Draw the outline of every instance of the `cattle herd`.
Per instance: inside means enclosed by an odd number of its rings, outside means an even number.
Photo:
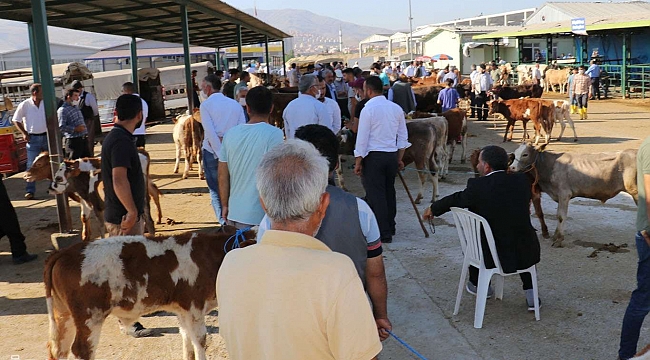
[[[82,205],[83,243],[53,254],[46,263],[45,278],[48,312],[50,319],[50,338],[48,345],[51,358],[66,357],[71,350],[76,357],[92,358],[103,320],[110,314],[116,315],[122,327],[127,328],[143,314],[163,310],[177,313],[180,323],[185,359],[205,359],[205,330],[204,316],[217,305],[214,284],[219,266],[225,254],[224,243],[235,231],[228,227],[216,235],[191,233],[173,237],[154,237],[155,230],[148,204],[145,210],[146,227],[150,240],[140,237],[121,237],[92,242],[89,220],[91,210],[101,222],[104,205],[102,197],[101,158],[89,158],[63,162],[52,180],[48,153],[42,153],[24,177],[31,181],[50,179],[54,193],[64,193]],[[520,121],[523,125],[523,142],[511,156],[510,171],[526,172],[533,190],[533,203],[544,237],[549,237],[541,206],[541,192],[547,193],[558,205],[557,216],[558,224],[553,237],[553,246],[561,246],[570,198],[582,197],[606,201],[620,192],[627,192],[637,201],[636,174],[636,150],[627,150],[615,153],[583,154],[554,152],[547,150],[555,122],[560,122],[562,127],[558,140],[562,138],[567,121],[573,130],[574,141],[578,140],[567,100],[541,100],[544,89],[551,91],[557,85],[563,93],[569,71],[545,68],[545,86],[525,82],[531,69],[522,65],[517,68],[520,83],[513,86],[499,84],[491,90],[490,114],[505,119],[507,123],[503,141],[512,141],[514,125]],[[438,181],[448,175],[456,144],[461,143],[460,163],[466,162],[468,118],[466,109],[453,109],[442,113],[437,102],[438,93],[443,87],[435,82],[436,75],[427,78],[411,80],[417,101],[417,111],[407,115],[408,140],[412,144],[405,152],[403,160],[406,166],[413,163],[419,178],[419,188],[415,202],[420,203],[424,196],[424,186],[428,178],[433,183],[432,202],[439,197]],[[203,179],[201,148],[203,137],[200,112],[176,117],[173,131],[176,159],[173,172],[178,173],[182,152],[185,164],[182,179],[187,178],[194,162],[198,162],[198,176]],[[252,85],[274,85],[274,108],[270,122],[282,128],[282,113],[287,104],[297,97],[297,89],[285,87],[282,80],[253,77]],[[161,223],[160,191],[149,176],[149,154],[141,149],[140,154],[149,198],[154,200],[158,210],[157,223]],[[339,133],[340,156],[351,156],[354,148],[355,134],[344,127]],[[457,89],[462,98],[467,98],[472,85],[466,79],[460,81]],[[533,143],[528,142],[527,122],[532,122],[535,134]],[[476,172],[478,151],[470,155],[470,161]],[[343,175],[339,168],[338,175],[340,187],[345,188]]]

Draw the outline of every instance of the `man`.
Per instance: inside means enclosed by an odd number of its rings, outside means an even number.
[[[650,136],[644,140],[637,153],[637,165],[638,207],[636,221],[636,235],[635,239],[637,252],[639,257],[637,269],[637,288],[633,291],[623,319],[619,353],[619,359],[624,360],[634,357],[637,351],[637,344],[643,322],[650,309],[650,277],[648,277],[650,270],[650,219],[650,180]]]
[[[322,92],[320,86],[319,80],[315,75],[308,74],[302,76],[299,83],[299,96],[288,104],[283,113],[285,135],[287,139],[292,139],[297,128],[304,125],[311,124],[316,124],[327,125],[332,123],[332,118],[328,113],[326,107],[318,100]]]
[[[424,64],[424,62],[420,61],[419,64],[418,68],[416,72],[416,77],[424,77],[428,75],[428,73]]]
[[[538,62],[532,70],[531,69],[532,73],[531,75],[533,83],[541,86],[542,72],[541,72],[539,63]]]
[[[449,66],[444,67],[446,68],[440,69],[440,70],[437,75],[437,79],[436,79],[438,83],[443,83],[444,81],[444,77],[448,74],[449,70]]]
[[[324,79],[326,88],[325,87],[325,92],[324,96],[335,101],[336,101],[337,98],[336,89],[334,85],[334,74],[333,70],[327,69],[326,69],[322,71],[322,78]]]
[[[485,218],[490,226],[494,237],[499,260],[505,273],[510,273],[529,268],[540,261],[540,246],[536,232],[530,221],[529,208],[532,195],[529,181],[524,173],[506,174],[509,157],[504,149],[493,144],[483,148],[479,155],[478,170],[481,178],[469,178],[466,189],[443,198],[433,203],[424,213],[424,218],[429,219],[447,212],[453,207],[465,208]],[[534,311],[534,300],[531,275],[527,272],[520,275],[525,293],[528,310]],[[476,296],[479,272],[474,266],[469,268],[469,280],[465,289]],[[484,261],[487,269],[495,267],[486,239],[482,234],[482,245]]]
[[[271,149],[263,158],[257,170],[257,185],[260,195],[260,201],[271,223],[271,229],[266,231],[259,244],[228,252],[220,268],[216,283],[219,308],[220,333],[224,338],[229,355],[234,360],[263,359],[271,360],[300,359],[375,359],[381,348],[376,325],[360,279],[350,258],[345,255],[333,252],[324,244],[313,237],[321,226],[331,198],[326,191],[328,172],[327,160],[309,143],[299,140],[289,140]],[[259,331],[263,328],[273,330]]]
[[[25,237],[21,231],[19,222],[17,215],[5,188],[4,181],[0,178],[0,214],[2,214],[2,221],[0,221],[0,238],[7,236],[9,240],[12,256],[12,260],[13,264],[18,265],[35,260],[38,256],[35,254],[29,254],[26,249],[25,241]]]
[[[491,65],[491,69],[490,74],[492,81],[493,84],[500,84],[501,76],[501,72],[499,69],[497,64],[496,63],[492,63]]]
[[[222,217],[230,224],[235,226],[239,229],[258,225],[264,216],[264,212],[259,201],[259,195],[255,183],[255,172],[251,169],[256,169],[264,154],[274,147],[284,141],[282,130],[267,123],[273,107],[272,94],[266,87],[259,86],[250,90],[245,99],[247,111],[250,119],[248,123],[235,126],[224,135],[219,157],[219,189],[222,208]]]
[[[146,122],[148,118],[148,105],[145,100],[140,97],[140,96],[136,91],[134,84],[131,82],[127,82],[122,85],[122,94],[128,94],[135,95],[141,98],[141,99],[143,118],[142,124],[134,130],[133,134],[136,140],[136,147],[139,148],[141,147],[144,148],[146,144],[145,133],[146,135]],[[199,106],[198,104],[195,104],[195,108]]]
[[[445,74],[443,78],[443,83],[445,83],[450,79],[453,81],[451,85],[456,86],[458,83],[458,77],[455,71],[455,67],[453,65],[450,69],[450,71]]]
[[[574,95],[572,87],[573,87],[573,81],[576,74],[578,74],[578,69],[577,67],[573,67],[571,71],[571,73],[568,78],[568,92],[569,100],[571,104],[570,109],[570,114],[574,114],[578,112],[577,100],[575,96]]]
[[[474,89],[475,78],[478,73],[476,64],[472,64],[471,66],[471,70],[472,70],[469,76],[470,82],[471,80],[470,102],[471,113],[470,118],[476,118],[476,95]]]
[[[478,111],[478,121],[486,121],[488,114],[488,101],[489,101],[487,93],[492,87],[492,82],[490,76],[486,72],[486,64],[481,64],[478,68],[478,72],[475,76],[473,85],[474,89],[476,106]]]
[[[409,113],[416,110],[417,103],[411,85],[405,75],[400,75],[398,79],[388,91],[388,100],[393,102],[400,106],[405,114]]]
[[[387,289],[380,237],[378,225],[374,214],[365,201],[336,187],[331,180],[326,189],[330,197],[330,203],[321,227],[315,237],[334,251],[347,255],[353,262],[370,298],[380,338],[384,340],[389,336],[385,329],[391,330],[391,325],[387,315]],[[338,153],[339,143],[337,137],[322,125],[306,125],[296,130],[296,138],[313,144],[329,162],[330,180],[339,164],[338,159]],[[257,236],[259,242],[263,236],[264,232],[270,228],[270,220],[266,215],[260,224]],[[345,228],[339,225],[346,222]]]
[[[194,108],[196,108],[200,107],[200,102],[199,92],[201,91],[197,83],[196,78],[198,71],[196,70],[192,70],[191,73],[192,88],[193,104]]]
[[[454,81],[451,79],[446,79],[446,88],[440,91],[437,102],[442,108],[442,112],[452,109],[456,108],[458,104],[459,96],[457,90],[453,86]]]
[[[355,96],[355,92],[353,88],[353,84],[355,83],[356,79],[354,75],[354,70],[351,68],[347,68],[343,70],[344,79],[348,86],[348,92],[347,96],[348,102],[347,106],[348,108],[348,112],[351,119],[354,115],[355,106],[357,105],[357,101]]]
[[[343,117],[350,119],[350,115],[348,105],[348,98],[349,86],[343,79],[343,72],[339,69],[335,69],[336,78],[334,84],[335,91],[336,95],[336,99],[340,109]]]
[[[578,69],[578,74],[574,75],[571,88],[572,93],[578,105],[578,111],[580,118],[580,120],[587,119],[587,110],[588,100],[592,94],[590,90],[591,80],[585,73],[585,67],[581,65]]]
[[[234,99],[234,89],[237,84],[235,81],[239,79],[240,73],[238,69],[230,69],[229,72],[230,76],[228,80],[223,86],[222,92],[224,96],[228,97],[229,98]]]
[[[600,82],[601,70],[595,59],[591,59],[589,68],[586,70],[585,74],[590,77],[591,85],[591,94],[596,94],[598,100],[601,100],[600,91]],[[590,96],[590,100],[596,99],[592,96]]]
[[[257,73],[256,67],[255,63],[249,63],[246,70],[249,74],[253,74]]]
[[[296,87],[298,86],[299,76],[298,70],[296,68],[296,63],[292,63],[290,69],[287,73],[287,77],[289,81],[289,86],[292,87]]]
[[[77,107],[79,103],[79,91],[72,89],[66,91],[63,105],[57,111],[60,132],[64,137],[65,159],[77,159],[90,156],[87,141],[87,130],[83,115]]]
[[[250,80],[250,73],[246,72],[242,72],[240,77],[239,82],[235,87],[234,91],[235,95],[234,99],[242,106],[247,123],[249,120],[248,115],[246,111],[246,98],[248,91],[248,83]]]
[[[327,86],[325,81],[322,76],[318,76],[320,93],[321,97],[317,99],[325,106],[328,115],[331,121],[326,121],[323,125],[329,129],[335,134],[341,129],[341,112],[337,102],[334,100],[325,96]]]
[[[536,49],[534,53],[534,62],[539,63],[543,61],[544,61],[544,59],[539,49]]]
[[[387,97],[387,93],[391,86],[390,85],[390,80],[387,74],[381,70],[381,65],[377,63],[374,66],[374,74],[375,74],[381,79],[383,87],[383,92]]]
[[[403,111],[401,107],[383,97],[381,81],[378,77],[369,77],[364,84],[365,95],[369,100],[361,113],[356,144],[354,152],[355,160],[355,174],[362,177],[362,183],[366,193],[366,199],[377,217],[380,229],[382,243],[390,243],[395,232],[396,200],[394,182],[398,170],[404,167],[402,160],[405,149],[409,146],[407,129]]]
[[[221,89],[221,81],[214,75],[208,75],[204,80],[204,87],[208,95],[208,99],[202,103],[200,108],[201,122],[204,129],[204,138],[202,148],[202,154],[204,165],[205,176],[211,197],[211,204],[215,213],[216,218],[222,225],[225,224],[225,219],[222,215],[221,203],[219,198],[218,169],[218,157],[220,153],[223,138],[226,132],[237,125],[247,123],[242,106],[236,101],[221,94],[218,89]]]
[[[99,110],[97,101],[93,94],[85,91],[83,83],[78,80],[72,81],[72,88],[78,91],[80,95],[79,99],[79,103],[77,106],[82,112],[88,133],[87,142],[89,156],[94,156],[94,140],[96,136],[100,136],[102,134],[101,127],[101,123],[99,117]]]
[[[411,62],[404,70],[404,74],[408,77],[415,77],[416,73],[416,68],[415,61],[411,61]]]
[[[346,126],[351,131],[356,134],[358,130],[359,121],[360,115],[365,106],[369,99],[366,96],[364,92],[364,80],[365,79],[361,78],[354,82],[353,86],[352,86],[356,94],[355,98],[357,101],[352,118]]]
[[[133,136],[134,130],[140,126],[143,120],[141,99],[135,95],[125,94],[117,98],[115,111],[116,115],[116,121],[113,128],[103,141],[101,155],[102,160],[101,169],[103,176],[105,199],[104,221],[109,236],[132,235],[142,235],[144,231],[144,215],[145,186],[143,172]],[[153,330],[145,328],[137,321],[130,329],[126,329],[126,333],[134,337],[145,337],[153,335]]]
[[[30,86],[31,97],[20,103],[16,109],[12,120],[15,125],[27,143],[26,147],[27,153],[27,171],[31,168],[35,158],[43,151],[48,151],[47,130],[45,111],[43,102],[42,87],[40,83],[35,83]],[[28,200],[34,199],[36,188],[35,182],[26,182],[26,191],[24,198]]]

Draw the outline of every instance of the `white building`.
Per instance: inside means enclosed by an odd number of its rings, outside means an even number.
[[[84,62],[84,58],[93,54],[100,50],[100,49],[92,47],[54,43],[50,43],[50,51],[52,64],[57,64],[73,62]],[[30,50],[29,47],[23,49],[4,51],[6,52],[0,52],[0,71],[27,68],[32,66]]]

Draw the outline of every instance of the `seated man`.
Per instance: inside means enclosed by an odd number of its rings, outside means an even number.
[[[483,148],[480,153],[478,167],[481,177],[469,179],[466,189],[436,201],[424,212],[424,218],[429,219],[447,212],[453,207],[465,208],[485,218],[489,223],[493,233],[500,262],[504,272],[510,273],[529,268],[540,261],[540,246],[536,232],[530,221],[529,209],[532,194],[530,183],[524,173],[506,174],[509,157],[503,148],[491,145]],[[534,298],[530,273],[522,273],[521,277],[529,311],[534,311]],[[475,296],[479,270],[470,266],[469,273],[470,277],[466,290]],[[486,268],[494,268],[495,266],[484,235],[481,236]]]

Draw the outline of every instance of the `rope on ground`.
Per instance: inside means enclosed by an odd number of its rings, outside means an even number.
[[[427,170],[420,170],[413,168],[409,167],[405,167],[404,170],[419,172],[425,173],[429,173],[433,175],[435,175],[435,172]],[[463,175],[467,175],[469,174],[474,175],[475,173],[471,171],[466,172],[458,171],[449,171],[444,175],[451,174]]]
[[[394,337],[397,341],[414,354],[420,359],[424,360],[428,360],[424,356],[419,353],[407,343],[398,337],[393,333],[389,330],[386,330],[390,335]]]

